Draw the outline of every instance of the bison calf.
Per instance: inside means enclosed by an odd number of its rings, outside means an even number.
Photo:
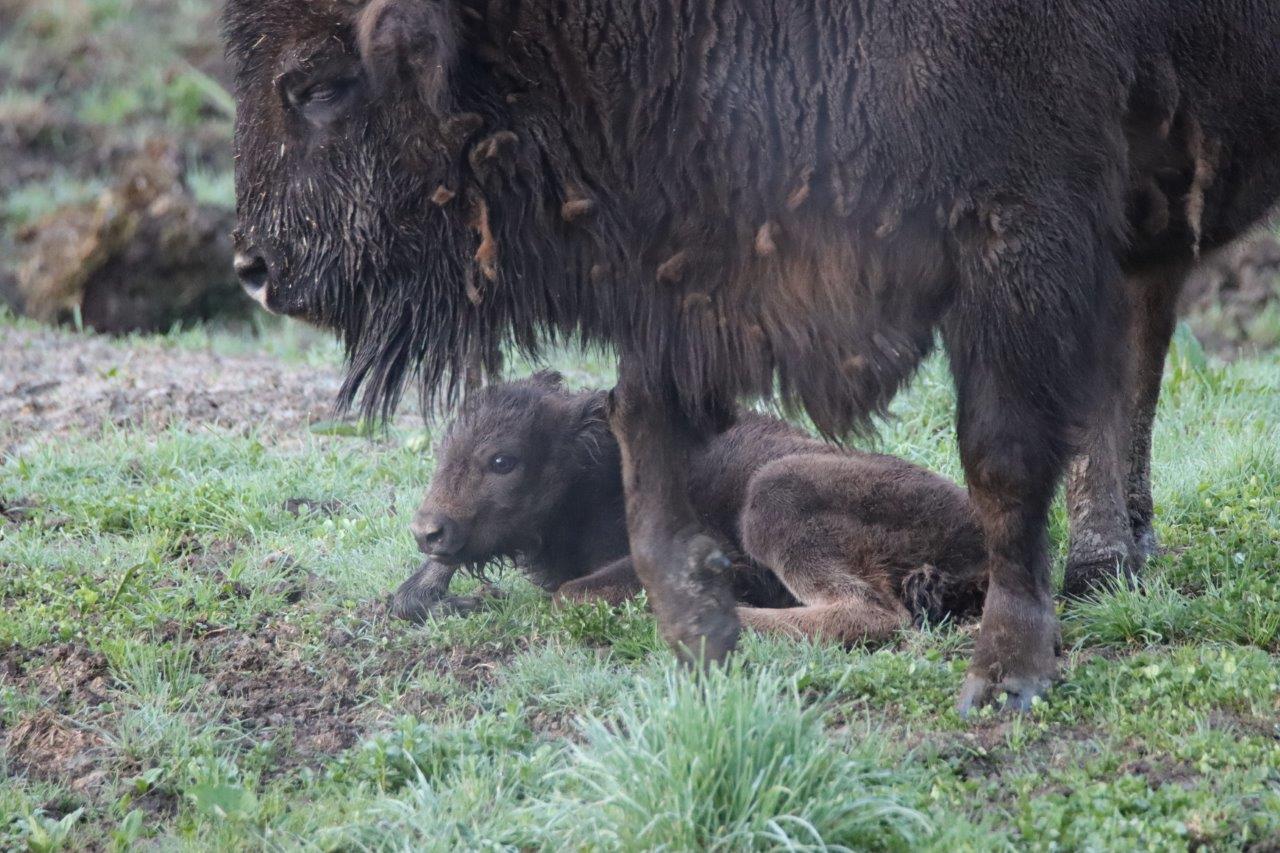
[[[734,424],[691,454],[690,500],[720,549],[731,556],[740,621],[756,629],[849,643],[884,639],[919,615],[977,612],[984,589],[982,535],[961,488],[899,458],[836,449],[777,419],[740,412]],[[434,608],[465,609],[473,602],[445,595],[456,568],[509,557],[535,583],[562,598],[622,601],[642,589],[629,555],[619,447],[606,419],[607,393],[566,391],[556,373],[539,373],[527,380],[489,387],[466,406],[439,447],[439,468],[412,528],[429,562],[395,593],[396,615],[417,620]]]

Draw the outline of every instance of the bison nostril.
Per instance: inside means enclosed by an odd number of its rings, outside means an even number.
[[[261,302],[270,276],[270,271],[265,257],[257,251],[250,251],[237,253],[233,263],[234,269],[248,295]]]

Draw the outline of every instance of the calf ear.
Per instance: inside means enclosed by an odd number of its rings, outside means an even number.
[[[564,377],[560,372],[548,369],[544,369],[536,372],[530,376],[530,381],[536,385],[552,391],[558,391],[563,389],[564,381]]]
[[[359,14],[356,21],[357,48],[374,92],[381,92],[402,82],[411,83],[433,106],[447,89],[449,72],[457,52],[457,34],[451,0],[372,0]]]
[[[575,403],[575,441],[586,449],[593,458],[597,457],[601,448],[602,438],[610,432],[608,398],[608,392],[596,392],[585,395]]]

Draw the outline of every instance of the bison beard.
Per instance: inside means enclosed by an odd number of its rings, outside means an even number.
[[[738,396],[777,394],[833,437],[867,424],[917,366],[940,329],[958,389],[957,426],[965,473],[987,539],[990,587],[962,710],[1001,693],[1024,708],[1055,676],[1055,627],[1045,535],[1047,508],[1071,453],[1084,452],[1073,469],[1070,589],[1133,570],[1150,543],[1149,435],[1176,292],[1187,265],[1257,221],[1280,192],[1280,12],[1265,5],[1146,0],[1087,3],[781,0],[533,0],[504,4],[458,0],[230,0],[225,25],[237,76],[238,244],[249,290],[269,308],[335,328],[344,335],[352,366],[342,398],[386,414],[412,376],[430,402],[452,402],[469,363],[493,367],[506,344],[531,352],[549,338],[615,345],[621,362],[610,422],[621,441],[632,553],[668,640],[691,655],[724,656],[738,635],[721,559],[688,504],[685,476],[689,449],[721,427]]]

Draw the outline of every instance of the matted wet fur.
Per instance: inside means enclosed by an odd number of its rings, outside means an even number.
[[[915,619],[970,615],[978,610],[985,587],[982,536],[962,488],[898,458],[835,448],[776,418],[740,411],[731,426],[691,453],[689,482],[693,507],[732,561],[733,586],[742,623],[758,629],[846,643],[882,640]],[[606,392],[568,392],[558,374],[543,372],[525,380],[487,387],[468,401],[439,444],[435,478],[413,522],[413,532],[429,561],[393,595],[393,612],[414,621],[431,612],[465,610],[475,602],[447,595],[454,571],[510,560],[533,582],[561,598],[623,601],[642,590],[629,557],[619,447],[604,417]]]
[[[239,268],[247,288],[264,306],[339,330],[351,357],[344,398],[387,413],[412,377],[429,398],[450,400],[471,362],[494,364],[504,342],[533,351],[545,340],[576,337],[617,347],[621,365],[609,417],[621,451],[631,552],[667,640],[690,659],[718,660],[734,648],[738,628],[723,557],[699,527],[686,487],[689,450],[724,425],[738,396],[778,394],[832,436],[867,423],[914,370],[940,330],[957,386],[957,433],[967,481],[989,551],[983,626],[959,704],[965,711],[997,695],[1026,709],[1058,673],[1047,539],[1048,506],[1073,453],[1072,543],[1066,579],[1073,593],[1133,571],[1151,548],[1150,431],[1177,290],[1189,265],[1259,221],[1280,194],[1280,7],[1266,2],[1178,0],[520,0],[229,0],[224,21],[235,74]]]

